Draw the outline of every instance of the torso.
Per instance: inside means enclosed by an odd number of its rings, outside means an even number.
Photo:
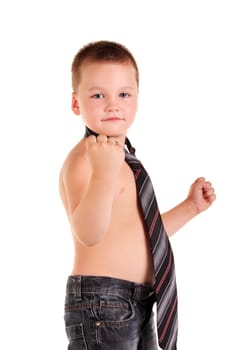
[[[134,176],[126,162],[125,162],[120,173],[116,194],[113,205],[111,223],[108,231],[104,239],[98,244],[92,247],[83,246],[74,236],[74,262],[72,272],[73,275],[88,275],[107,276],[124,279],[140,283],[144,283],[153,284],[154,278],[152,258],[149,246],[149,242],[140,213],[137,202],[137,197]],[[64,169],[61,173],[60,192],[63,203],[69,217],[68,199],[64,187]],[[68,157],[65,164],[73,159],[73,152],[79,153],[74,149]]]

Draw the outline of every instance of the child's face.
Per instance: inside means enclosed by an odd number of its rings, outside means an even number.
[[[138,90],[135,70],[133,66],[129,64],[111,63],[85,63],[81,69],[81,80],[78,87],[77,92],[73,94],[72,107],[75,114],[81,114],[84,122],[89,128],[100,134],[111,136],[125,136],[128,128],[132,123],[135,117],[137,111],[138,99]]]

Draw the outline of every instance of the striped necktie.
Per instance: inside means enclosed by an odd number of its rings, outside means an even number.
[[[151,251],[153,258],[155,278],[154,288],[155,288],[157,311],[157,326],[159,347],[165,350],[176,350],[178,325],[177,318],[177,294],[174,259],[172,249],[167,235],[164,228],[154,192],[152,183],[147,172],[139,160],[135,157],[135,150],[131,145],[130,141],[126,138],[126,145],[129,151],[126,151],[126,155],[125,159],[132,170],[134,174],[139,204],[144,220],[147,233],[149,237]],[[86,127],[85,137],[93,134],[98,135]]]
[[[152,183],[147,172],[139,160],[135,157],[135,150],[131,145],[128,139],[126,137],[126,144],[129,151],[126,154],[126,161],[134,173],[139,204],[143,215],[147,232],[150,239],[150,245],[153,258],[155,278],[155,288],[157,311],[157,320],[158,340],[161,348],[167,350],[176,350],[178,328],[177,315],[177,294],[174,259],[172,249],[167,235],[164,228],[154,192]]]

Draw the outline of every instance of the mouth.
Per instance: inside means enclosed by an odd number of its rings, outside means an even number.
[[[103,119],[104,122],[110,122],[119,121],[123,120],[123,118],[115,117],[114,116],[107,118]]]

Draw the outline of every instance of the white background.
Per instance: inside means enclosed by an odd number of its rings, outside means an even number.
[[[90,41],[102,39],[116,40],[127,46],[135,56],[141,73],[139,111],[129,135],[153,180],[161,211],[169,209],[185,198],[191,183],[199,176],[204,176],[213,183],[217,194],[217,200],[212,207],[189,223],[171,239],[175,254],[179,295],[179,350],[213,350],[232,349],[232,244],[232,181],[233,53],[233,13],[230,0],[160,1],[61,1],[6,1],[0,2],[0,160],[1,164],[0,199],[1,203],[0,236],[0,348],[5,350],[17,348],[27,350],[65,349],[67,345],[63,321],[63,305],[66,279],[71,270],[73,251],[69,225],[58,194],[58,177],[61,165],[67,153],[83,134],[84,128],[79,118],[73,115],[70,108],[71,87],[70,78],[71,61],[80,47]]]

